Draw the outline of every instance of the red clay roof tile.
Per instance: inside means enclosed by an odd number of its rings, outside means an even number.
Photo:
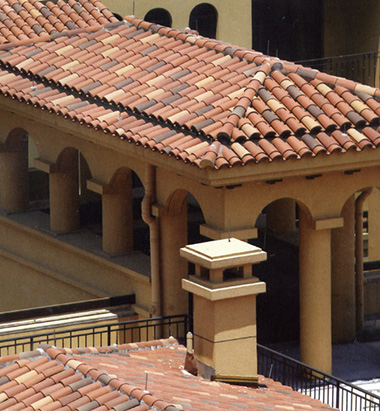
[[[99,24],[92,32],[82,31],[67,37],[64,33],[59,37],[27,47],[27,58],[21,47],[12,48],[10,44],[8,52],[0,52],[4,76],[0,76],[0,89],[2,93],[108,133],[115,133],[120,137],[159,151],[165,150],[185,162],[210,167],[234,166],[264,159],[302,157],[306,154],[328,153],[340,149],[342,153],[351,148],[358,150],[373,146],[372,139],[377,142],[377,136],[372,133],[379,122],[380,106],[374,96],[379,95],[378,91],[356,83],[263,56],[259,53],[230,46],[222,42],[194,37],[194,34],[157,27],[134,18],[126,17],[127,22],[112,23],[105,31]],[[89,22],[98,19],[98,23],[103,24],[105,19],[114,21],[105,7],[98,8],[105,17],[101,17],[93,4],[85,0],[80,3],[70,0],[68,5],[61,1],[49,7],[27,2],[17,17],[8,11],[14,20],[6,23],[10,28],[24,27],[23,20],[35,25],[34,19],[40,20],[45,31],[47,22],[56,27],[57,17],[69,28],[86,18]],[[235,157],[228,147],[217,154],[217,161],[206,161],[210,152],[203,147],[200,152],[205,158],[188,155],[174,141],[164,145],[152,139],[152,127],[149,116],[159,120],[158,128],[179,127],[186,133],[190,130],[194,135],[183,136],[187,142],[200,136],[210,147],[217,136],[227,142],[262,137],[258,145],[249,145]],[[119,110],[126,109],[141,112],[144,127],[136,130],[125,128],[124,123],[119,121]],[[77,105],[82,99],[91,99],[90,108],[74,112],[62,86],[79,92],[83,97],[73,99]],[[52,89],[34,96],[30,84],[36,81],[29,78],[36,75],[51,82]],[[346,131],[351,127],[369,129],[358,136],[353,130],[347,139],[338,131],[339,127]],[[110,103],[112,113],[104,120],[95,118],[108,113],[102,106],[101,98]],[[271,142],[262,139],[274,139],[282,150],[274,150]],[[18,82],[18,70],[22,70],[28,77]],[[9,73],[16,77],[12,83],[4,81]],[[52,52],[59,55],[56,60],[50,58]]]

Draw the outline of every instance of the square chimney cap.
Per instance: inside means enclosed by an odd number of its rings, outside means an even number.
[[[193,263],[198,264],[206,268],[211,269],[236,267],[244,265],[258,263],[267,259],[267,254],[261,248],[251,245],[246,242],[233,238],[229,239],[225,239],[210,241],[202,243],[188,245],[180,249],[180,255]]]

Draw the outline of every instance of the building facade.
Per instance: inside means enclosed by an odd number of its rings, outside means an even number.
[[[294,268],[300,291],[300,333],[302,361],[331,373],[331,341],[352,341],[364,315],[363,295],[365,291],[360,266],[355,270],[355,262],[363,256],[362,245],[354,243],[364,229],[360,217],[365,197],[379,186],[380,90],[323,73],[255,51],[200,36],[193,32],[162,27],[130,16],[120,23],[116,19],[28,39],[6,41],[0,48],[0,113],[1,121],[0,180],[0,241],[2,288],[1,311],[107,296],[136,294],[135,312],[142,317],[189,312],[188,298],[180,283],[189,273],[188,263],[178,254],[181,247],[200,240],[232,237],[252,241],[269,231],[283,238],[299,238],[299,270]],[[292,321],[287,311],[279,308],[275,315],[283,322]],[[376,250],[380,232],[374,229],[368,238]],[[286,287],[288,278],[278,276]],[[265,272],[257,276],[266,282]]]

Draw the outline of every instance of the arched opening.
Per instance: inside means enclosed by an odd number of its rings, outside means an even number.
[[[198,31],[200,35],[211,38],[216,38],[218,14],[216,9],[214,6],[207,3],[203,3],[196,6],[191,12],[189,20],[189,27],[194,30]]]
[[[29,196],[29,208],[34,209],[39,209],[48,207],[49,193],[49,178],[48,174],[34,167],[34,160],[39,157],[38,150],[33,138],[29,134],[28,143],[28,174]]]
[[[340,297],[332,314],[340,313],[340,318],[336,318],[335,323],[338,328],[340,340],[345,339],[347,325],[344,330],[342,325],[350,320],[352,340],[355,336],[361,341],[371,341],[375,338],[379,339],[380,331],[375,322],[380,318],[380,302],[378,298],[380,291],[380,257],[378,249],[380,238],[380,212],[379,208],[380,190],[376,187],[365,187],[355,192],[346,202],[343,208],[342,214],[345,218],[345,223],[351,228],[339,242],[339,238],[335,241],[336,255],[345,254],[344,264],[340,264],[340,270],[333,270],[336,293]],[[346,307],[350,296],[350,310]],[[351,262],[351,267],[346,267],[347,262]]]
[[[134,251],[139,251],[147,255],[150,255],[149,226],[142,220],[141,205],[144,195],[144,188],[137,174],[127,167],[122,167],[115,172],[107,186],[103,187],[102,202],[103,209],[102,220],[102,248],[104,253],[113,257],[126,255]]]
[[[74,148],[69,147],[63,150],[59,155],[56,163],[51,170],[49,175],[50,207],[47,211],[50,215],[50,230],[60,233],[74,232],[80,229],[86,228],[99,235],[101,230],[101,221],[102,211],[100,194],[92,191],[87,188],[87,181],[92,179],[91,171],[85,158],[81,152]]]
[[[168,27],[172,27],[172,18],[170,14],[166,9],[162,8],[155,8],[151,10],[145,15],[144,20],[153,23]]]
[[[267,283],[267,292],[257,297],[257,309],[258,341],[265,344],[297,340],[299,339],[299,255],[298,232],[298,206],[294,199],[282,198],[271,203],[266,206],[256,220],[256,226],[258,230],[258,238],[248,241],[267,252],[267,261],[263,262],[258,265],[253,266],[253,275]]]
[[[204,217],[200,206],[196,198],[185,190],[180,189],[175,191],[168,199],[165,207],[166,212],[160,219],[161,268],[162,288],[162,310],[164,315],[192,312],[192,301],[187,292],[182,289],[182,278],[186,278],[188,274],[194,273],[194,267],[180,256],[180,249],[188,244],[209,240],[200,235],[199,229],[200,225],[204,223]]]
[[[21,128],[14,128],[8,135],[2,151],[1,149],[0,174],[0,208],[12,212],[26,211],[30,207],[32,208],[41,207],[41,202],[48,199],[49,195],[48,184],[48,177],[42,172],[34,168],[34,159],[38,157],[38,152],[36,144],[27,131]]]

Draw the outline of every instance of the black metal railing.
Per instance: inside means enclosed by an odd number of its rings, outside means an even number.
[[[125,343],[152,340],[172,336],[184,343],[187,332],[191,329],[191,318],[186,315],[177,315],[173,316],[159,317],[140,320],[125,321],[101,325],[90,326],[66,330],[62,329],[43,333],[4,339],[0,339],[0,356],[12,354],[24,351],[35,350],[41,342],[51,344],[57,347],[68,347],[72,348],[83,347],[109,346],[115,344],[121,344]]]
[[[342,411],[376,411],[380,410],[380,397],[361,388],[306,365],[294,359],[258,344],[258,373],[279,382],[305,394],[323,402]]]
[[[379,87],[379,75],[380,51],[373,52],[346,55],[299,61],[296,63],[313,68],[326,73],[345,78],[374,87]]]
[[[159,317],[140,320],[125,321],[65,330],[61,330],[5,339],[0,339],[0,356],[34,350],[42,343],[47,343],[59,347],[86,347],[107,346],[132,342],[144,341],[173,336],[181,343],[185,342],[187,332],[192,330],[192,318],[186,314],[173,316]],[[308,366],[296,360],[261,345],[257,343],[258,353],[258,373],[281,383],[343,411],[380,411],[380,397],[358,387]]]

